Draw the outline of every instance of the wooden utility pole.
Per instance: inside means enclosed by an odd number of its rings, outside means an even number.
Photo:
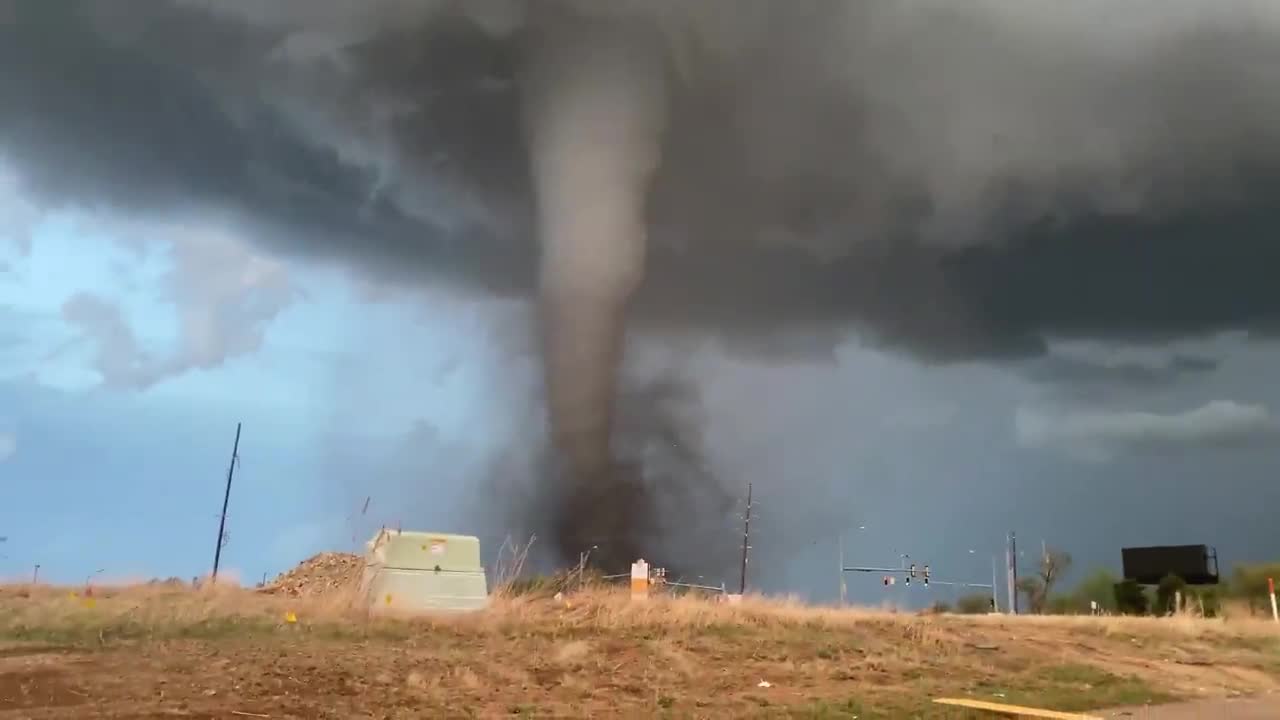
[[[839,596],[839,603],[842,608],[846,605],[846,599],[847,591],[844,573],[843,537],[843,533],[838,534],[838,564]]]
[[[748,562],[749,540],[749,527],[751,515],[752,503],[752,484],[749,483],[746,507],[744,518],[744,535],[742,547],[740,587],[740,595],[745,594],[747,566]]]
[[[224,497],[215,552],[211,581],[216,583],[220,562],[220,557],[225,538],[225,524],[233,475],[238,456],[238,445],[241,433],[241,423],[237,423],[237,427],[233,449],[227,475]]]

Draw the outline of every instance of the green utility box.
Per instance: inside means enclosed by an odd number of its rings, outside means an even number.
[[[364,573],[364,588],[373,611],[419,612],[480,610],[488,605],[487,584],[480,558],[479,539],[473,536],[383,529],[366,544],[366,563]]]
[[[375,546],[382,542],[377,549],[379,562],[387,567],[412,570],[471,571],[482,571],[478,537],[424,532],[384,530],[372,541]]]

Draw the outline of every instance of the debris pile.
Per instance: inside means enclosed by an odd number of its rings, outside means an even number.
[[[259,591],[265,593],[298,597],[323,595],[356,586],[359,582],[364,564],[363,558],[355,554],[326,552],[314,556],[304,561],[294,568],[277,577]]]

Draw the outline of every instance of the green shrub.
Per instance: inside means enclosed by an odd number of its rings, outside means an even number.
[[[1176,606],[1176,599],[1179,592],[1185,593],[1187,586],[1186,582],[1181,577],[1174,574],[1170,574],[1162,578],[1156,590],[1156,603],[1153,609],[1156,614],[1165,615],[1173,613],[1179,610]]]
[[[956,612],[963,614],[984,614],[992,611],[992,596],[984,593],[974,593],[963,596],[956,601]]]
[[[1113,596],[1117,612],[1126,615],[1147,615],[1149,608],[1149,599],[1142,586],[1133,580],[1124,580],[1113,585]]]

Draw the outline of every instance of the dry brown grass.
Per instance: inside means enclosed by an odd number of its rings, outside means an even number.
[[[792,598],[745,597],[739,604],[721,603],[708,596],[654,596],[645,602],[634,602],[625,589],[590,584],[558,601],[538,595],[495,595],[487,611],[471,614],[441,614],[402,621],[408,624],[440,624],[475,630],[486,626],[520,624],[609,630],[658,628],[676,631],[701,631],[710,627],[731,625],[751,629],[807,627],[815,629],[848,630],[868,627],[897,628],[920,639],[961,629],[974,632],[993,631],[1123,637],[1177,641],[1191,640],[1280,639],[1280,628],[1267,619],[1244,617],[1206,619],[1186,614],[1166,618],[1130,617],[912,614],[872,608],[837,608],[809,605]],[[291,611],[311,624],[339,623],[356,625],[383,622],[366,611],[367,605],[355,581],[346,588],[313,597],[279,597],[224,585],[196,587],[156,584],[94,587],[89,598],[82,588],[21,585],[0,586],[1,630],[19,623],[34,628],[130,622],[157,626],[180,626],[214,619],[263,620],[274,624]]]
[[[530,551],[537,537],[532,535],[527,542],[522,545],[514,542],[508,536],[499,549],[495,565],[493,594],[498,596],[505,595],[512,584],[523,576],[526,562]]]
[[[680,709],[744,716],[777,711],[807,717],[912,717],[932,695],[943,694],[1035,700],[1067,710],[1165,699],[1175,696],[1259,691],[1280,685],[1280,632],[1270,623],[1246,619],[912,615],[879,610],[812,607],[793,600],[748,597],[735,606],[695,596],[659,597],[634,603],[624,591],[599,587],[568,593],[560,600],[538,595],[503,595],[481,613],[402,619],[369,616],[355,588],[321,597],[284,598],[231,587],[141,586],[95,588],[92,600],[66,587],[0,587],[0,644],[75,646],[137,654],[135,645],[148,642],[147,656],[163,657],[155,648],[190,642],[185,653],[246,653],[237,666],[245,673],[264,657],[277,664],[309,657],[308,666],[345,667],[345,677],[383,677],[383,665],[406,667],[395,687],[442,711],[463,697],[503,714],[526,703],[546,711],[580,702],[600,713],[624,712],[647,716]]]

